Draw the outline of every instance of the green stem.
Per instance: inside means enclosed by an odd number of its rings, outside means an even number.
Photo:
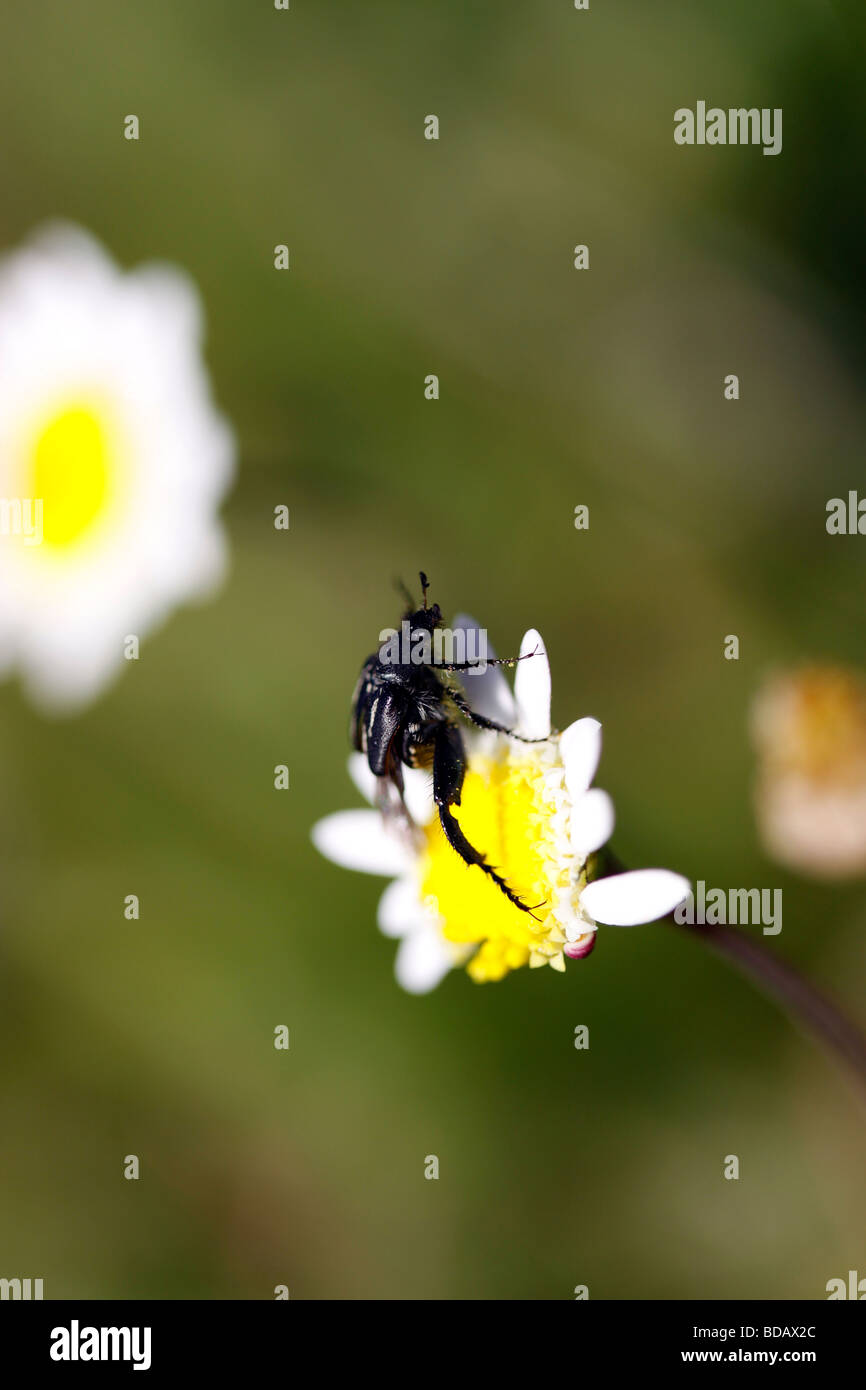
[[[706,943],[710,949],[737,967],[753,984],[779,1004],[795,1024],[800,1026],[850,1067],[866,1097],[866,1039],[859,1027],[846,1017],[835,1004],[795,969],[745,933],[733,927],[720,924],[696,924],[680,923],[671,915],[664,922]],[[606,873],[624,872],[623,866],[610,852],[603,859]]]
[[[744,933],[732,927],[716,924],[680,924],[671,917],[664,920],[691,935],[703,939],[713,951],[727,959],[765,993],[776,1000],[793,1020],[809,1032],[829,1050],[848,1064],[866,1094],[866,1040],[859,1028],[840,1011],[838,1007],[794,969]]]

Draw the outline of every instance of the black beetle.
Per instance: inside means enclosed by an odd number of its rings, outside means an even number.
[[[394,789],[404,812],[402,766],[432,768],[434,801],[442,828],[451,846],[469,866],[478,866],[517,908],[534,916],[533,909],[526,905],[480,851],[467,840],[450,808],[459,806],[466,769],[466,752],[458,720],[461,716],[480,729],[498,731],[528,744],[547,740],[527,738],[473,710],[464,694],[448,678],[451,673],[470,670],[481,663],[471,661],[447,663],[414,659],[396,660],[382,648],[366,660],[357,683],[352,702],[351,740],[355,749],[365,754],[371,771],[379,780],[381,804],[385,807],[389,790]],[[407,594],[409,606],[405,615],[412,651],[422,650],[442,621],[439,604],[427,605],[428,579],[421,571],[423,606],[413,611],[412,597]],[[537,649],[519,658],[486,658],[486,665],[513,665],[538,654]]]

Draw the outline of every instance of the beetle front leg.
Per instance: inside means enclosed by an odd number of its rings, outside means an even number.
[[[539,743],[549,741],[551,735],[538,738],[531,738],[518,733],[511,729],[474,711],[464,697],[454,690],[450,690],[449,695],[455,705],[466,718],[477,727],[491,731],[501,732],[514,739],[526,743]]]

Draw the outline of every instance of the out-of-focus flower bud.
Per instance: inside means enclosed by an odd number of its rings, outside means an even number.
[[[754,702],[751,721],[753,738],[760,759],[755,801],[759,828],[767,852],[779,862],[805,874],[823,877],[849,877],[866,873],[866,678],[843,668],[814,666],[771,677]]]

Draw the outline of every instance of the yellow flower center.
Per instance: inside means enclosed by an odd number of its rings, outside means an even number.
[[[528,964],[564,970],[562,916],[565,903],[576,901],[580,885],[572,883],[573,859],[568,848],[568,808],[560,764],[552,747],[544,753],[473,757],[463,785],[461,805],[453,810],[466,837],[535,913],[535,918],[515,907],[482,869],[467,866],[447,841],[437,819],[426,828],[421,861],[421,897],[438,916],[444,936],[455,944],[479,944],[466,969],[475,981],[500,980],[507,972]]]
[[[25,494],[42,503],[42,539],[44,544],[57,549],[69,548],[83,537],[106,510],[112,498],[114,478],[112,464],[114,453],[110,431],[104,416],[84,405],[69,405],[61,409],[36,432],[29,454],[29,481]]]

